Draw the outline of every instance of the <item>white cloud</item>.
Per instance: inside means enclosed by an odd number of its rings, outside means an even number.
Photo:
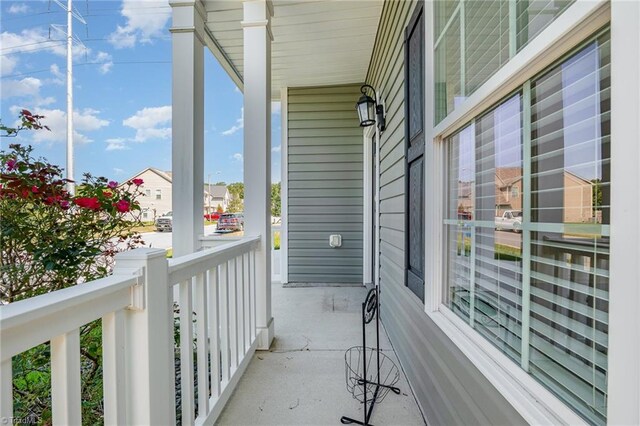
[[[107,151],[122,150],[126,150],[130,149],[126,144],[126,139],[122,138],[111,138],[106,140],[107,145],[105,149]]]
[[[243,154],[241,153],[234,153],[230,158],[239,162],[242,162],[243,160]]]
[[[279,145],[280,146],[276,146],[272,148],[272,152],[281,152],[281,146]]]
[[[0,99],[7,99],[13,97],[24,97],[31,96],[35,97],[38,96],[40,89],[42,85],[42,81],[36,78],[31,77],[27,77],[20,80],[8,80],[3,82],[0,91]]]
[[[244,127],[244,108],[241,108],[241,117],[236,120],[236,124],[234,125],[230,128],[222,132],[222,135],[228,136],[234,134],[238,131]]]
[[[27,13],[29,10],[28,4],[22,3],[20,4],[15,4],[11,5],[7,11],[8,13],[13,14],[20,14]]]
[[[50,66],[50,72],[53,74],[54,78],[50,80],[50,82],[58,85],[62,85],[65,84],[64,78],[65,80],[66,76],[66,75],[61,72],[59,66],[55,63]]]
[[[105,74],[109,72],[113,65],[112,55],[102,51],[99,51],[94,61],[100,65],[99,70],[101,74]]]
[[[48,131],[44,130],[30,133],[34,142],[61,142],[66,141],[66,112],[59,109],[39,109],[37,114],[45,116],[40,122],[48,127],[52,130]],[[74,142],[81,143],[93,142],[85,133],[97,130],[109,125],[108,121],[98,117],[99,111],[91,109],[85,109],[81,111],[74,111],[73,117],[74,121]],[[23,108],[19,106],[11,106],[10,111],[14,116]]]
[[[168,22],[171,15],[171,9],[166,0],[123,0],[121,15],[126,18],[127,22],[124,26],[118,25],[115,31],[108,36],[108,41],[116,48],[129,48],[135,46],[136,42],[150,43],[152,38],[164,35],[164,30]]]
[[[125,172],[125,170],[120,168],[113,168],[114,173],[117,175],[123,175]]]
[[[130,127],[136,130],[136,134],[134,141],[139,142],[143,142],[149,139],[167,139],[171,137],[171,129],[170,124],[172,116],[172,106],[163,106],[161,107],[155,107],[145,108],[136,112],[134,115],[124,120],[123,125]]]
[[[3,56],[0,62],[0,76],[4,76],[12,74],[18,62],[18,58],[11,56]]]

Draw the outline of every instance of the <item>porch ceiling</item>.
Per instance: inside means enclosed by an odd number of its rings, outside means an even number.
[[[383,3],[383,0],[310,0],[306,1],[286,0],[273,0],[274,14],[272,21],[272,31],[274,38],[272,45],[272,99],[280,99],[280,87],[318,86],[359,82],[364,81],[372,52]],[[243,10],[241,1],[218,0],[204,2],[207,14],[206,26],[213,45],[212,51],[235,82],[242,90],[243,60],[243,33],[241,25]]]

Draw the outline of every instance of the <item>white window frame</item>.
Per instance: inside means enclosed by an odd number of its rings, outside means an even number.
[[[155,192],[155,200],[162,200],[162,189],[156,189]]]
[[[442,141],[455,132],[491,106],[515,90],[536,74],[552,64],[611,21],[609,1],[604,0],[577,0],[457,108],[438,124],[434,126],[434,94],[432,85],[426,86],[425,119],[427,144],[425,148],[425,196],[434,201],[428,204],[425,212],[426,264],[425,289],[425,312],[459,348],[514,408],[531,424],[587,424],[575,412],[451,311],[444,303],[445,272],[444,245],[445,231],[443,223],[445,208],[446,145]],[[634,411],[634,418],[639,419],[640,371],[637,361],[640,350],[640,341],[633,343],[634,375],[632,397],[626,397],[626,404],[609,401],[608,420],[619,419],[629,424],[629,417],[617,417],[617,412]],[[425,5],[425,81],[434,81],[433,20],[433,3],[428,1]],[[609,395],[630,386],[618,383],[623,381],[614,362],[616,356],[630,360],[631,356],[623,355],[616,345],[615,330],[609,343]],[[639,41],[634,39],[636,49],[628,66],[632,71],[619,71],[627,77],[637,79],[640,66],[640,55],[637,51]],[[627,140],[640,140],[640,129],[627,124],[635,120],[618,123],[636,137]],[[635,29],[637,35],[640,7],[633,5],[635,21],[627,20],[626,27]],[[636,297],[626,305],[635,312],[633,317],[637,320],[640,297]],[[636,165],[633,187],[640,198],[638,170]],[[610,319],[622,323],[622,314],[615,314],[610,304]],[[611,259],[615,258],[617,250],[612,232]],[[612,57],[615,51],[615,27],[612,25]],[[640,238],[640,225],[633,223],[633,234]],[[633,112],[640,112],[640,102],[635,96]],[[637,162],[640,158],[640,149],[635,145],[636,156],[632,161]],[[618,264],[611,261],[611,276],[615,277],[614,267]],[[634,325],[637,337],[640,329],[639,320]],[[640,268],[636,267],[633,276],[640,278]],[[618,369],[629,368],[629,364],[619,364]],[[638,255],[640,250],[635,246],[634,254]],[[639,291],[634,289],[634,296],[640,296]],[[612,204],[616,201],[612,189]],[[612,159],[615,154],[612,143]],[[611,290],[612,300],[616,294]],[[612,124],[612,134],[616,128]]]

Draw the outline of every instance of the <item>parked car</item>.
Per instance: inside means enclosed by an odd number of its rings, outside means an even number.
[[[167,231],[171,232],[172,230],[172,211],[170,211],[161,216],[156,219],[155,226],[157,231],[160,232]]]
[[[208,221],[218,221],[222,213],[214,212],[213,213],[207,214],[204,215],[204,219]]]
[[[217,231],[235,231],[244,230],[244,218],[243,213],[225,213],[221,214],[217,224]]]
[[[501,216],[495,217],[495,230],[510,230],[514,232],[518,233],[522,231],[522,212],[517,210],[506,210]]]

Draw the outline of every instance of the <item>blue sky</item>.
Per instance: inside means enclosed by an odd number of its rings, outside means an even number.
[[[166,0],[130,1],[75,1],[74,6],[87,22],[86,26],[75,20],[73,31],[86,47],[74,46],[74,127],[76,180],[84,171],[122,181],[148,166],[171,170],[171,39],[169,31],[172,11]],[[46,116],[44,123],[51,127],[51,132],[22,132],[16,140],[5,138],[1,139],[2,148],[15,141],[34,146],[36,154],[64,167],[66,159],[66,47],[63,34],[51,28],[52,24],[66,27],[66,12],[53,1],[4,1],[0,1],[0,94],[2,122],[7,125],[13,124],[21,107]],[[233,182],[242,181],[243,132],[241,119],[243,96],[209,51],[205,49],[205,180]],[[280,181],[280,125],[279,104],[274,104],[272,128],[273,182]]]

